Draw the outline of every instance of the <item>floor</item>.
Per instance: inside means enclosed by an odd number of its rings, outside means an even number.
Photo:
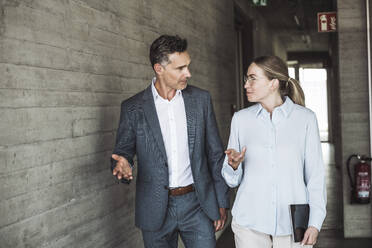
[[[358,239],[343,239],[342,220],[342,206],[339,202],[342,196],[341,179],[341,172],[339,168],[337,168],[334,159],[334,146],[328,143],[322,143],[322,147],[324,160],[327,170],[327,212],[327,216],[325,220],[316,245],[315,248],[372,248],[372,238]],[[217,242],[217,248],[235,248],[231,227],[227,227],[224,233],[220,237]]]

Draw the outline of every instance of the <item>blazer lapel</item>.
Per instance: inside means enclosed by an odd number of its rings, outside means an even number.
[[[143,106],[145,117],[148,123],[153,135],[160,150],[162,155],[163,155],[165,161],[167,161],[167,158],[164,144],[160,126],[159,121],[157,114],[153,96],[152,93],[151,85],[145,90],[144,95],[144,102]]]
[[[188,139],[189,151],[190,163],[192,160],[192,158],[195,141],[195,130],[196,126],[197,114],[196,109],[197,111],[197,105],[195,100],[190,91],[187,88],[181,92],[184,100],[185,110],[186,114],[187,126]]]

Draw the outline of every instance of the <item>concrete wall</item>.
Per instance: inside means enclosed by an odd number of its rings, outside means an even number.
[[[367,72],[366,10],[365,1],[343,0],[338,0],[338,21],[339,65],[340,109],[341,131],[341,145],[343,174],[343,191],[344,213],[344,233],[345,237],[372,237],[372,211],[371,204],[365,205],[350,205],[350,185],[346,170],[346,160],[348,156],[354,153],[369,155],[369,148],[370,144],[369,135],[368,83]]]
[[[336,32],[331,34],[329,44],[329,53],[331,56],[331,68],[327,68],[327,84],[328,106],[329,130],[329,135],[330,143],[334,145],[334,153],[332,153],[334,157],[334,162],[328,166],[328,173],[333,173],[327,175],[327,194],[328,198],[327,209],[327,215],[322,229],[326,228],[342,230],[343,226],[343,206],[341,203],[343,198],[342,179],[342,175],[344,170],[344,166],[342,160],[341,125],[340,108],[340,84],[339,75],[338,42],[338,35]]]
[[[191,57],[192,84],[211,91],[222,136],[226,144],[231,117],[230,104],[235,103],[234,65],[233,4],[230,0],[183,1],[141,0],[112,1],[90,0],[42,0],[38,1],[2,0],[0,16],[0,183],[0,247],[143,247],[139,230],[134,227],[134,182],[129,186],[117,184],[109,169],[109,159],[113,146],[119,115],[120,102],[146,87],[153,75],[148,59],[148,48],[152,41],[162,33],[177,34],[188,38]]]

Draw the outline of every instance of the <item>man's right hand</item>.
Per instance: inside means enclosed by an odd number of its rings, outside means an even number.
[[[124,178],[127,180],[132,180],[133,178],[132,169],[128,161],[123,157],[116,154],[112,154],[112,158],[116,161],[117,161],[115,168],[113,170],[113,175],[117,177],[119,180],[123,178]]]

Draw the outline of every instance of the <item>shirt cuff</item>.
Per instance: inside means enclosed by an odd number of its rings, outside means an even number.
[[[308,226],[309,228],[310,226],[315,228],[319,231],[317,232],[320,232],[320,228],[322,228],[320,226],[313,223],[314,224],[310,224],[310,222]]]
[[[313,216],[310,216],[309,223],[308,222],[308,227],[312,226],[313,227],[314,227],[320,232],[323,222],[324,218],[323,219],[319,218],[314,218],[314,214]]]
[[[233,176],[236,176],[240,174],[242,170],[242,168],[241,163],[240,163],[235,171],[229,164],[224,164],[227,173]]]

